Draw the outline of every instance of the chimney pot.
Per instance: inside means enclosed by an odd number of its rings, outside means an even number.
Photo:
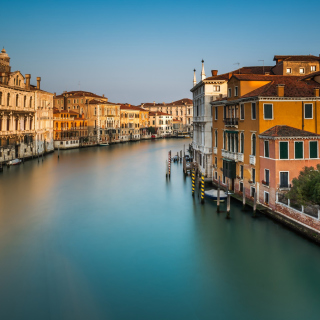
[[[280,97],[284,97],[284,90],[285,86],[284,84],[281,84],[277,85],[277,96]]]
[[[217,76],[218,72],[218,70],[211,70],[212,76]]]
[[[41,77],[37,77],[37,90],[40,90],[40,85]]]
[[[314,88],[314,95],[315,97],[319,97],[319,88]]]
[[[25,85],[27,90],[30,90],[30,81],[31,75],[29,74],[25,74],[26,82],[26,84]]]

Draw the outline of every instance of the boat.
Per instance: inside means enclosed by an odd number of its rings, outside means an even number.
[[[6,164],[11,165],[16,165],[21,163],[22,161],[19,159],[14,159],[10,161]]]
[[[213,200],[217,200],[217,192],[219,192],[215,189],[210,189],[212,190],[208,190],[204,192],[206,197],[207,197]],[[222,190],[220,190],[220,200],[226,199],[227,197],[227,193]]]
[[[109,144],[107,143],[100,143],[99,146],[109,146]]]

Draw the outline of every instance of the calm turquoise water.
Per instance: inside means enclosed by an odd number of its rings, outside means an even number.
[[[201,206],[198,198],[192,199],[190,177],[183,179],[182,164],[173,164],[171,181],[165,180],[165,162],[169,148],[175,153],[188,145],[189,140],[161,140],[61,152],[59,162],[56,154],[47,156],[43,162],[31,161],[5,171],[0,176],[0,320],[30,319],[34,320],[95,319],[138,320],[251,319],[257,320],[272,319],[320,319],[320,248],[290,231],[262,216],[253,220],[250,212],[242,213],[237,202],[232,203],[231,221],[226,220],[224,213],[216,214],[214,203],[208,202]]]

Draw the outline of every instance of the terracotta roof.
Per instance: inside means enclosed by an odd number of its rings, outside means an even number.
[[[108,99],[105,97],[103,97],[93,93],[84,91],[68,91],[70,92],[65,92],[61,94],[56,96],[56,98],[60,98],[65,96],[68,95],[68,97],[77,97],[77,96],[81,97],[85,96],[92,97],[96,97],[104,99]]]
[[[310,79],[316,76],[319,76],[320,75],[320,71],[317,71],[306,75],[302,77],[301,76],[301,80]]]
[[[87,103],[90,104],[98,104],[103,105],[101,104],[114,105],[119,105],[121,104],[114,103],[107,101],[103,101],[94,99],[92,100],[91,100]]]
[[[311,61],[320,60],[320,58],[319,56],[309,55],[275,55],[273,60],[276,61],[280,59],[280,60],[289,61]]]
[[[141,108],[136,106],[128,105],[120,105],[120,109],[123,110],[133,110],[138,111],[136,110],[140,111]],[[145,111],[144,109],[143,111]]]
[[[285,125],[277,125],[265,131],[258,136],[265,137],[320,137],[320,135],[318,134],[299,129]]]
[[[149,107],[152,106],[158,106],[162,107],[174,105],[179,105],[188,104],[192,105],[193,104],[193,100],[186,98],[185,98],[169,103],[161,102],[163,103],[142,103],[141,105]]]
[[[301,77],[289,76],[269,76],[272,77],[270,83],[269,83],[246,94],[240,97],[245,98],[258,96],[269,97],[277,97],[277,85],[284,85],[284,97],[314,97],[314,90],[312,89],[319,87],[319,83],[312,80],[305,81],[301,81]]]

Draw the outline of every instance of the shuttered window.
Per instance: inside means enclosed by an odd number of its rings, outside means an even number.
[[[240,120],[244,120],[245,115],[244,112],[244,106],[242,103],[240,106]]]
[[[288,172],[280,172],[280,188],[288,188],[289,186],[288,176]]]
[[[312,109],[313,105],[311,104],[305,104],[305,119],[311,119],[313,118],[313,114]]]
[[[318,141],[310,141],[309,145],[310,151],[310,158],[318,158]]]
[[[303,142],[297,142],[296,140],[295,145],[295,159],[303,159]]]
[[[265,149],[264,152],[264,156],[267,158],[269,158],[269,141],[264,141],[264,145]]]
[[[256,118],[256,103],[252,103],[251,106],[251,112],[252,120],[255,120]]]
[[[280,159],[288,159],[288,142],[280,142]]]
[[[273,105],[271,104],[264,104],[264,119],[273,119]]]

